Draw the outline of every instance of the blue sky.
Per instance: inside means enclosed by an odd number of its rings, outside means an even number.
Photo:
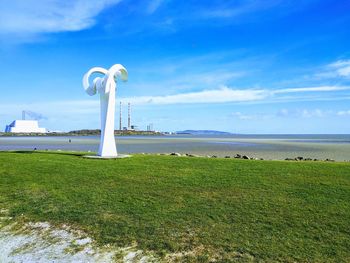
[[[213,129],[241,133],[350,133],[350,1],[340,0],[260,0],[201,0],[176,1],[172,0],[101,0],[97,1],[81,0],[68,1],[50,0],[3,0],[0,4],[0,67],[1,73],[0,126],[3,127],[14,119],[20,118],[22,109],[34,111],[47,116],[39,122],[50,130],[68,130],[88,128],[99,128],[99,96],[90,97],[84,92],[81,82],[83,74],[93,66],[109,67],[116,63],[124,64],[129,73],[129,82],[118,84],[117,101],[132,102],[133,123],[144,129],[151,122],[157,130],[172,131],[187,129]],[[123,114],[125,121],[126,105]]]

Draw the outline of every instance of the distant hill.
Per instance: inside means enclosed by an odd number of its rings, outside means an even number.
[[[232,133],[220,131],[212,130],[185,130],[183,131],[178,131],[175,133],[179,134],[183,134],[200,135],[227,135],[232,134]]]

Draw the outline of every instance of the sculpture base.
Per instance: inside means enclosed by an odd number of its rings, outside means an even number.
[[[84,158],[99,159],[118,159],[131,157],[131,155],[121,154],[116,155],[118,156],[104,156],[104,157],[96,155],[86,155],[82,157]]]

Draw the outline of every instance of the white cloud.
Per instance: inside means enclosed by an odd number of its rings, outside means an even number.
[[[152,14],[164,3],[164,0],[151,0],[147,8],[147,13]]]
[[[350,64],[350,60],[339,60],[335,62],[334,62],[328,65],[331,67],[338,68],[346,66],[349,66]]]
[[[277,116],[281,117],[285,117],[288,116],[290,111],[287,109],[281,109],[277,114]]]
[[[350,76],[350,66],[346,66],[348,67],[345,67],[338,69],[338,74],[341,76],[347,77]]]
[[[237,118],[241,120],[250,120],[254,119],[254,116],[252,115],[245,114],[241,112],[234,112],[230,115]]]
[[[148,96],[134,97],[123,99],[125,101],[129,101],[134,104],[183,104],[206,103],[215,103],[238,102],[264,100],[269,94],[264,90],[239,90],[231,89],[227,87],[222,87],[224,88],[213,90],[206,90],[197,92],[185,93],[178,94],[165,96]]]
[[[193,74],[185,76],[181,76],[183,77],[177,79],[177,83],[188,83],[195,84],[200,85],[198,84],[214,85],[218,83],[226,83],[229,81],[234,79],[243,77],[246,73],[242,71],[238,72],[232,71],[228,71],[220,70],[222,71],[204,72],[206,73]]]
[[[336,91],[349,90],[350,88],[348,87],[329,86],[320,86],[316,87],[311,87],[297,88],[293,88],[283,89],[272,91],[276,94],[287,93],[293,93],[312,92],[325,92]]]
[[[321,71],[316,74],[315,75],[316,78],[326,79],[337,78],[349,78],[350,76],[350,60],[339,60],[325,66]]]
[[[76,31],[88,28],[95,24],[95,18],[101,11],[107,7],[120,2],[122,0],[100,0],[96,1],[78,0],[71,1],[51,0],[2,0],[0,3],[1,16],[0,17],[0,34],[8,35],[9,34],[18,35],[23,34],[30,35],[34,35],[42,33],[46,33],[68,31]]]
[[[248,114],[240,112],[234,112],[230,114],[230,116],[236,118],[240,120],[265,120],[270,118],[271,116],[267,114],[260,114],[262,113],[256,114]]]
[[[330,115],[334,115],[334,112],[329,110],[313,109],[281,109],[276,115],[279,117],[284,117],[303,118],[320,118],[325,117]]]
[[[196,92],[180,93],[172,95],[160,96],[145,96],[116,98],[126,103],[130,102],[135,105],[148,105],[146,104],[159,105],[186,104],[204,104],[235,103],[268,103],[282,101],[297,101],[301,98],[299,94],[295,94],[297,89],[292,89],[287,98],[281,95],[289,92],[285,89],[272,91],[267,89],[233,89],[226,86],[218,89],[204,90]],[[73,116],[82,115],[92,115],[99,112],[99,100],[97,96],[88,100],[56,101],[42,103],[24,104],[12,104],[0,103],[0,112],[11,112],[20,114],[21,110],[25,109],[29,109],[35,112],[44,113],[48,116],[57,115]],[[294,110],[282,109],[276,116],[285,117],[290,116],[307,118],[314,117],[322,117],[331,114],[335,114],[335,112],[318,110]],[[328,99],[329,91],[334,91],[334,89],[325,89],[315,87],[311,88],[300,88],[301,93],[307,90],[315,93],[322,98],[322,92],[328,94],[324,99]],[[231,114],[240,119],[262,118],[262,115],[249,115],[238,112]],[[340,116],[350,115],[350,111],[339,111],[335,115]],[[350,89],[350,87],[342,87],[345,88]]]
[[[216,103],[239,102],[259,102],[271,100],[277,101],[280,100],[290,100],[301,99],[291,96],[286,98],[279,95],[282,94],[312,92],[312,93],[333,92],[346,90],[350,90],[350,87],[325,86],[315,87],[296,88],[275,90],[272,91],[267,89],[232,89],[225,86],[219,89],[204,90],[202,91],[163,96],[144,96],[123,98],[124,103],[128,101],[134,104],[184,104],[207,103]]]
[[[350,60],[339,60],[329,65],[330,68],[334,68],[338,76],[343,77],[350,77]]]
[[[311,110],[310,110],[305,109],[301,111],[301,116],[304,118],[321,117],[323,117],[328,114],[327,113],[319,109]]]
[[[230,117],[236,118],[240,120],[262,120],[271,119],[276,117],[283,118],[294,118],[301,119],[299,118],[308,119],[323,118],[345,117],[350,117],[350,110],[346,110],[338,111],[323,109],[288,109],[284,108],[279,110],[276,114],[258,113],[249,113],[249,114],[242,112],[234,112],[230,114]]]
[[[96,96],[89,99],[65,101],[48,101],[44,103],[29,103],[25,104],[7,103],[0,103],[1,118],[5,124],[21,116],[22,109],[27,109],[39,113],[44,113],[49,119],[41,121],[43,125],[52,129],[67,130],[77,129],[81,127],[98,127],[99,123],[99,98]],[[235,89],[224,87],[219,89],[205,90],[197,92],[181,93],[173,95],[163,96],[147,96],[123,98],[117,97],[118,102],[120,99],[124,102],[130,102],[134,105],[153,105],[192,104],[201,103],[205,104],[234,103],[270,103],[290,101],[298,101],[298,97],[304,99],[305,96],[301,96],[293,91],[288,95],[286,100],[286,90],[283,94],[279,93],[274,93],[267,89]],[[238,111],[231,114],[230,117],[244,121],[255,120],[261,121],[277,117],[292,118],[301,118],[346,117],[350,116],[350,110],[336,111],[316,109],[283,109],[276,114],[254,113],[246,113]],[[320,89],[313,89],[313,92],[320,97],[324,94],[323,98],[327,99],[329,93],[333,94],[333,98],[338,96],[334,92],[319,92]],[[62,125],[61,121],[58,125],[58,120],[66,120]],[[117,104],[117,112],[119,104]],[[215,105],[210,106],[215,108]],[[186,119],[186,116],[181,117]]]
[[[206,18],[230,18],[238,16],[249,13],[266,10],[275,7],[279,5],[284,2],[277,0],[269,0],[261,1],[249,0],[247,1],[242,1],[240,4],[239,2],[231,4],[228,0],[226,4],[208,9],[200,12],[201,17]]]
[[[311,109],[281,109],[276,115],[279,117],[293,117],[300,118],[298,117],[307,118],[313,118],[315,117],[320,118],[332,116],[345,117],[350,116],[350,110],[343,110],[337,111],[331,110]]]
[[[0,105],[0,112],[5,112],[10,113],[10,112],[17,116],[21,115],[22,110],[29,109],[39,114],[45,113],[45,116],[60,115],[81,115],[88,114],[86,115],[93,114],[99,112],[99,99],[92,99],[90,100],[83,100],[61,101],[51,101],[43,103],[44,102],[38,103],[30,103],[20,104],[8,103],[10,104],[2,103]]]
[[[338,111],[337,114],[339,116],[350,116],[350,110],[341,110],[343,111]]]

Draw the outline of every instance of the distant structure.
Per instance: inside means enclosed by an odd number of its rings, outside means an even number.
[[[119,121],[119,129],[121,132],[122,128],[122,102],[120,102],[120,114],[119,118],[120,116]]]
[[[39,119],[43,118],[43,116],[39,114],[33,112],[27,111],[22,111],[22,120],[15,120],[10,124],[6,126],[5,131],[5,132],[14,133],[45,133],[48,131],[44,128],[40,128],[38,124],[38,120],[26,120],[26,115],[27,115],[34,118],[39,118]]]
[[[151,124],[147,125],[147,131],[150,131],[148,132],[153,131],[153,123],[149,123]]]
[[[130,129],[131,131],[131,105],[129,101],[128,106],[128,127],[127,125],[129,131]]]
[[[38,121],[34,120],[14,120],[11,124],[7,125],[5,129],[5,132],[16,133],[45,133],[47,132],[45,128],[40,128],[38,124]]]
[[[131,119],[131,105],[130,101],[127,105],[128,107],[127,115],[128,113],[127,120],[127,126],[124,126],[123,128],[122,117],[122,112],[123,114],[122,107],[122,102],[120,102],[119,119],[119,130],[129,131],[133,131],[138,130],[138,127],[136,125],[132,124]]]

